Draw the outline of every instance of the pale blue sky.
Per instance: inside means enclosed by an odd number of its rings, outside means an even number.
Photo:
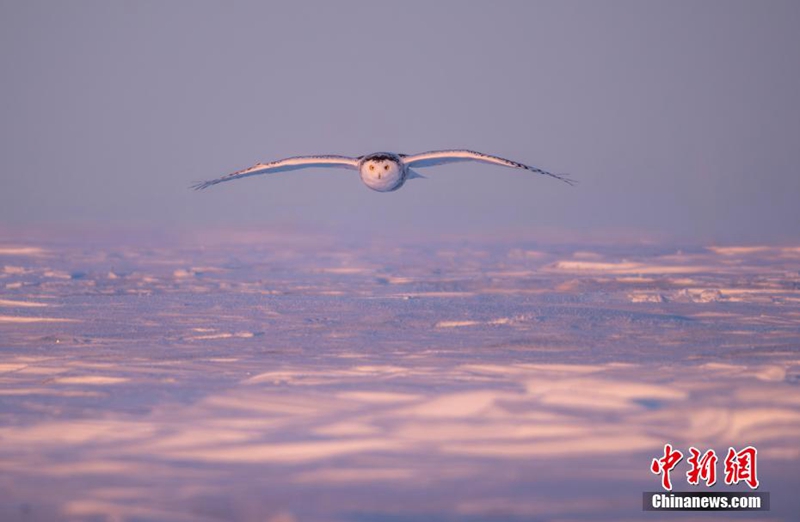
[[[429,229],[450,233],[553,229],[603,237],[624,231],[697,242],[796,242],[800,239],[800,31],[800,3],[795,1],[421,2],[304,2],[108,1],[26,2],[0,0],[0,177],[0,223],[11,226],[50,223],[149,225],[297,226],[357,230],[372,233]],[[474,148],[571,175],[581,182],[575,189],[550,179],[482,165],[456,165],[425,171],[430,179],[412,182],[396,193],[373,193],[348,171],[304,171],[225,184],[199,194],[186,189],[191,182],[211,178],[258,162],[307,153],[363,154],[384,149],[408,153],[452,147]]]

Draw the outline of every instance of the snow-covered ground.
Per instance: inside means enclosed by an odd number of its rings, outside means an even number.
[[[0,520],[331,521],[638,520],[675,519],[641,511],[642,491],[658,491],[661,480],[649,468],[667,441],[687,454],[689,446],[716,450],[721,462],[728,447],[757,446],[760,490],[771,492],[772,511],[748,516],[749,520],[793,520],[800,510],[800,278],[800,247],[678,248],[658,245],[594,245],[544,244],[530,240],[344,241],[332,237],[275,233],[243,234],[232,232],[170,241],[137,236],[94,240],[6,234],[0,238]],[[708,490],[686,484],[684,463],[672,473],[677,490]],[[730,520],[731,514],[679,514],[680,520]]]

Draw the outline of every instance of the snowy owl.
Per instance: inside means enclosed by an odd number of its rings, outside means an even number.
[[[268,163],[261,163],[219,178],[192,185],[199,190],[224,182],[256,175],[276,173],[314,167],[321,168],[342,168],[359,171],[361,179],[368,188],[380,192],[390,192],[401,188],[408,179],[423,177],[412,169],[466,161],[474,161],[526,170],[558,179],[569,184],[575,183],[571,179],[545,171],[541,169],[499,157],[468,150],[440,150],[411,155],[383,152],[379,152],[357,157],[333,155],[305,156],[292,157]]]

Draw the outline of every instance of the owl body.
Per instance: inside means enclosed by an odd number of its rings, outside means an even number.
[[[525,170],[557,179],[571,185],[573,181],[567,177],[559,175],[534,167],[500,157],[464,149],[432,151],[411,155],[386,152],[379,152],[357,157],[334,155],[297,156],[267,163],[259,163],[254,166],[218,178],[193,185],[194,189],[204,189],[220,183],[252,176],[293,171],[306,168],[331,168],[357,170],[363,183],[370,189],[380,192],[392,192],[402,187],[407,180],[424,177],[416,172],[416,169],[469,161]]]

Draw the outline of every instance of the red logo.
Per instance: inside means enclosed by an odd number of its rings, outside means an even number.
[[[749,446],[738,452],[733,448],[729,448],[724,464],[725,475],[724,480],[726,485],[734,485],[744,481],[752,489],[757,489],[759,485],[756,466],[757,456],[757,448]],[[711,448],[704,453],[694,447],[690,447],[687,462],[690,468],[686,473],[687,482],[692,485],[698,485],[702,480],[708,488],[712,486],[717,482],[717,465],[718,459],[715,451]],[[669,444],[665,444],[663,457],[652,459],[651,472],[657,475],[661,475],[662,488],[669,491],[673,490],[670,473],[683,460],[683,453],[679,450],[675,449]]]

